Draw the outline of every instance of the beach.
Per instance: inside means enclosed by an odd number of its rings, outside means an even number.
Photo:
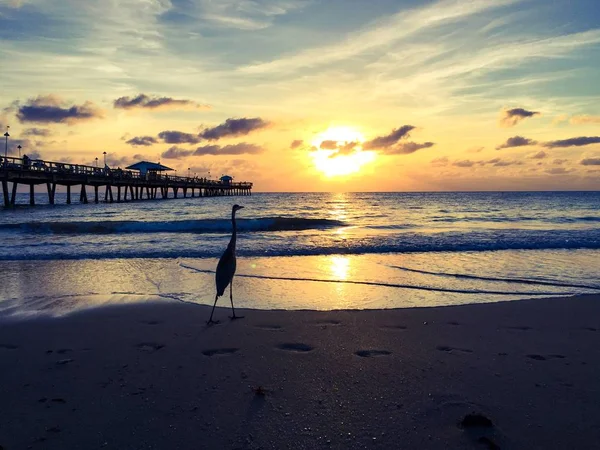
[[[600,364],[600,299],[596,294],[567,298],[539,299],[442,307],[377,310],[292,311],[238,309],[246,318],[230,322],[228,307],[215,310],[219,325],[205,325],[211,307],[150,298],[145,302],[91,308],[57,318],[40,317],[27,320],[5,320],[0,327],[0,394],[3,420],[0,430],[0,445],[6,449],[42,448],[189,449],[435,448],[595,448],[600,440],[600,391],[596,385]]]

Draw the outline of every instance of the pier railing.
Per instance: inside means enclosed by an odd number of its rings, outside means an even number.
[[[0,175],[5,206],[14,205],[18,184],[24,184],[30,186],[30,204],[34,205],[34,185],[47,184],[49,203],[54,204],[56,185],[67,186],[67,203],[71,203],[71,186],[81,185],[80,202],[88,203],[86,186],[94,188],[94,202],[99,203],[98,187],[106,186],[105,201],[113,202],[113,188],[116,188],[116,201],[138,200],[143,198],[145,189],[146,199],[167,198],[178,198],[178,191],[182,190],[184,199],[189,189],[193,198],[197,192],[199,197],[230,195],[251,195],[252,182],[232,182],[210,179],[203,177],[187,177],[167,174],[152,171],[142,174],[140,172],[118,168],[100,167],[36,159],[8,157],[0,158]],[[11,194],[8,187],[9,181],[13,184]],[[173,196],[168,196],[171,189]]]
[[[187,177],[150,172],[143,175],[139,172],[117,168],[102,168],[94,166],[42,160],[38,159],[23,160],[23,158],[10,157],[0,157],[0,172],[5,171],[16,171],[38,173],[48,173],[68,175],[81,175],[106,178],[109,180],[120,179],[132,179],[150,181],[160,181],[201,184],[214,187],[249,188],[253,185],[249,182],[237,182],[225,183],[219,180],[212,180],[205,177]]]

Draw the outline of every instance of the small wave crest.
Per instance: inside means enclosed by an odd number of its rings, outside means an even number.
[[[89,221],[67,222],[43,222],[0,225],[0,229],[28,232],[62,234],[82,234],[91,233],[100,234],[123,233],[222,233],[231,231],[231,221],[223,219],[205,219],[203,220],[154,221]],[[312,229],[341,227],[348,225],[342,221],[325,219],[274,217],[267,217],[254,219],[236,219],[238,232],[267,232],[307,230]]]

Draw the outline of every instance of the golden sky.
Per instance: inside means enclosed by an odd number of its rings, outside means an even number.
[[[253,181],[256,191],[419,191],[600,189],[600,33],[597,4],[593,1],[549,2],[542,0],[405,1],[287,0],[111,0],[0,0],[0,80],[0,126],[9,128],[8,154],[17,155],[17,145],[34,158],[94,165],[96,157],[114,167],[124,167],[139,160],[160,161],[180,174],[217,177],[228,173],[237,181]]]

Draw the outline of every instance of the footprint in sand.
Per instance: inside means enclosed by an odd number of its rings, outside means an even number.
[[[395,330],[406,330],[407,328],[407,326],[403,325],[385,325],[381,327],[382,329]]]
[[[528,326],[506,326],[502,328],[508,329],[522,331],[527,331],[532,330],[532,327]]]
[[[139,322],[145,324],[150,325],[156,325],[161,324],[164,322],[160,320],[144,320]]]
[[[261,325],[257,325],[256,328],[273,331],[282,331],[282,327],[278,325],[270,324],[259,324]]]
[[[440,345],[436,347],[437,350],[446,352],[450,353],[454,351],[458,351],[468,353],[472,353],[473,351],[469,349],[459,348],[447,346]]]
[[[527,357],[534,360],[543,361],[551,359],[564,359],[565,357],[566,356],[557,354],[545,355],[533,354],[529,354],[525,356]]]
[[[136,346],[139,350],[150,353],[152,353],[161,349],[166,345],[162,344],[155,343],[149,342],[151,343],[141,343]]]
[[[370,358],[372,357],[387,356],[391,354],[391,352],[386,350],[360,350],[355,352],[356,355],[360,357]]]
[[[299,343],[284,343],[278,345],[277,348],[288,351],[297,352],[307,352],[311,351],[315,348],[307,344]]]
[[[11,350],[15,350],[19,348],[17,345],[9,344],[0,344],[0,349]]]
[[[240,349],[238,348],[219,348],[217,349],[209,349],[202,351],[203,355],[211,357],[212,356],[225,355],[229,355],[235,353]]]
[[[451,321],[447,322],[448,325],[452,325],[456,326],[460,325],[460,323],[456,321]]]
[[[342,321],[330,319],[326,319],[324,320],[320,320],[316,322],[315,323],[315,324],[320,326],[327,325],[340,325]]]

